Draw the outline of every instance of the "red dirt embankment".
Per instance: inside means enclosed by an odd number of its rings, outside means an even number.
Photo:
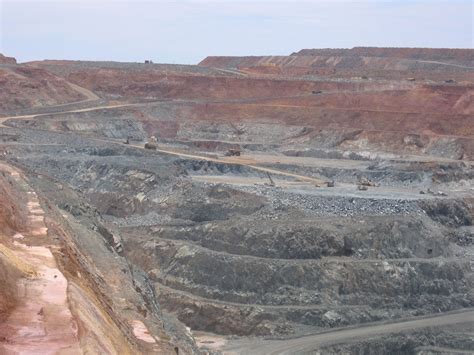
[[[392,132],[419,133],[438,135],[470,136],[474,135],[471,115],[447,115],[442,113],[385,111],[378,110],[324,107],[315,107],[300,105],[250,103],[246,104],[217,103],[215,104],[197,104],[182,108],[178,113],[181,120],[199,120],[221,122],[239,122],[246,121],[287,125],[293,125],[313,127],[317,129],[350,129],[373,130]]]
[[[321,102],[319,107],[308,98],[272,100],[256,100],[251,103],[217,103],[195,104],[180,108],[176,113],[180,121],[192,120],[224,123],[228,122],[252,124],[261,123],[274,125],[307,127],[316,133],[322,131],[327,135],[348,131],[358,132],[355,137],[349,138],[352,148],[373,149],[379,151],[402,152],[411,152],[415,154],[424,154],[426,149],[434,151],[428,154],[437,155],[434,147],[454,145],[456,152],[441,154],[447,157],[469,159],[474,158],[474,127],[472,123],[472,115],[450,113],[450,104],[460,102],[451,98],[451,103],[440,100],[437,96],[434,101],[420,99],[420,107],[416,107],[416,97],[411,105],[403,106],[403,100],[411,94],[399,94],[400,108],[390,106],[390,93],[385,94],[379,93],[379,97],[370,95],[362,100],[357,100],[357,96],[346,105],[341,103],[343,99],[337,98],[331,102],[331,98]],[[415,134],[417,142],[415,147],[412,141]],[[313,139],[309,133],[307,139]]]
[[[311,94],[312,91],[323,90],[327,91],[342,90],[362,90],[377,86],[371,83],[323,82],[297,80],[211,76],[186,75],[168,74],[146,70],[140,71],[131,71],[115,69],[92,69],[72,73],[67,76],[67,80],[93,91],[127,97],[138,97],[168,99],[206,99],[210,100],[233,99],[251,99]]]
[[[42,69],[29,67],[18,65],[0,67],[0,112],[7,112],[24,109],[62,104],[84,100],[87,97],[69,85],[65,80]]]
[[[290,105],[325,108],[344,109],[354,111],[381,111],[407,113],[432,113],[436,115],[443,113],[449,115],[458,114],[473,115],[474,113],[472,98],[474,94],[474,86],[470,87],[448,86],[434,86],[424,85],[411,89],[395,90],[391,90],[376,92],[337,92],[293,98],[259,100],[260,103],[280,105]]]
[[[16,64],[17,62],[15,58],[13,57],[7,57],[0,53],[0,64]]]

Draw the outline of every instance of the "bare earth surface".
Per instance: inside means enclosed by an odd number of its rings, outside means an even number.
[[[471,49],[355,48],[351,49],[306,49],[286,56],[244,57],[207,57],[198,65],[183,65],[72,61],[42,61],[19,64],[12,58],[0,56],[0,242],[0,353],[10,354],[340,354],[468,354],[474,347],[474,55]]]

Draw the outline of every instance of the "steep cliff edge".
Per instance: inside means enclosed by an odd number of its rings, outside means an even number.
[[[128,265],[115,261],[103,244],[103,239],[91,240],[95,248],[102,249],[101,259],[104,263],[92,262],[93,254],[86,255],[84,248],[72,235],[78,232],[68,224],[74,224],[73,218],[56,214],[49,203],[37,195],[22,172],[5,164],[0,164],[0,189],[4,198],[0,202],[0,275],[0,352],[13,353],[29,350],[33,353],[55,352],[117,354],[174,353],[175,346],[169,343],[169,336],[150,322],[157,322],[146,315],[146,305],[140,312],[131,310],[135,303],[140,304],[141,295],[132,284],[126,288],[128,293],[120,293],[111,289],[133,283],[129,275],[120,276]],[[105,270],[105,262],[109,268],[118,268],[116,273]],[[42,206],[46,206],[47,216]]]

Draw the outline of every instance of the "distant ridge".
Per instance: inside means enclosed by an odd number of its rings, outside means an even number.
[[[13,57],[7,57],[0,53],[0,64],[16,64],[17,62],[15,58]]]
[[[406,48],[402,47],[398,48],[394,47],[356,47],[349,49],[303,49],[290,55],[295,56],[353,56],[376,57],[388,57],[408,59],[439,60],[473,61],[474,61],[474,49],[433,48]]]
[[[286,56],[209,56],[199,63],[200,66],[235,70],[235,69],[250,75],[276,75],[293,77],[310,75],[325,76],[343,76],[348,78],[354,76],[377,78],[390,78],[394,79],[407,78],[429,79],[438,81],[451,80],[462,82],[471,80],[474,76],[474,49],[426,48],[389,48],[367,47],[355,47],[350,49],[338,48],[304,49]]]

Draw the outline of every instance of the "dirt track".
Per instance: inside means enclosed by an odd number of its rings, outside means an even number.
[[[157,149],[157,152],[194,159],[201,160],[240,165],[247,166],[259,171],[266,172],[273,174],[288,176],[298,180],[310,182],[316,184],[324,184],[325,182],[321,180],[306,176],[286,172],[274,169],[259,167],[251,163],[245,162],[245,159],[232,157],[228,158],[218,159],[198,155],[182,153],[163,149]],[[106,105],[82,109],[59,112],[46,113],[17,116],[0,117],[0,127],[6,127],[3,123],[10,119],[27,119],[55,114],[86,112],[98,110],[131,106],[136,106],[142,104],[120,104],[116,105]],[[111,143],[118,143],[108,140],[97,139],[95,140]],[[140,145],[131,145],[134,147],[145,149]]]
[[[224,354],[291,354],[309,352],[321,346],[326,345],[375,336],[436,326],[447,326],[455,324],[471,323],[474,322],[474,310],[469,309],[464,311],[411,320],[388,324],[364,326],[356,328],[335,330],[330,332],[293,339],[287,340],[259,340],[232,342],[224,346]]]
[[[442,65],[456,67],[466,69],[474,69],[474,67],[461,65],[458,64],[448,63],[437,61],[422,60],[418,60],[418,62],[424,63],[428,63]]]
[[[79,86],[72,83],[68,83],[73,89],[84,95],[87,99],[83,101],[92,101],[99,100],[100,98],[100,97],[91,91]]]
[[[120,104],[116,105],[107,105],[92,107],[81,109],[65,111],[53,112],[36,114],[24,115],[12,116],[0,117],[0,127],[6,127],[3,123],[10,119],[27,119],[44,116],[60,114],[71,113],[86,112],[100,110],[102,109],[115,108],[138,105],[136,104]],[[62,106],[61,104],[57,107]]]

